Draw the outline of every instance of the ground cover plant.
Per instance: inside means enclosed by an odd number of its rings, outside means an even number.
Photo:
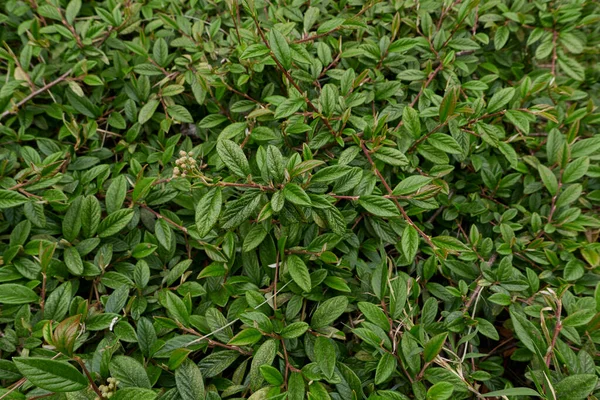
[[[0,11],[0,399],[216,400],[221,399],[368,399],[372,400],[500,398],[593,399],[598,387],[600,330],[599,245],[600,170],[599,97],[600,4],[596,1],[422,0],[365,1],[359,0],[133,0],[115,1],[7,0]]]

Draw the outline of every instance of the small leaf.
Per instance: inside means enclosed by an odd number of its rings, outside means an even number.
[[[504,25],[502,25],[497,29],[495,34],[494,37],[494,45],[496,50],[498,50],[502,49],[508,40],[510,33],[508,26]]]
[[[271,29],[269,33],[269,44],[274,55],[276,59],[280,62],[284,69],[289,70],[292,64],[292,60],[291,51],[288,43],[285,37],[279,31],[275,29]]]
[[[275,386],[279,386],[283,384],[283,377],[279,371],[275,368],[269,365],[261,365],[260,370],[261,374],[266,381],[270,384]]]
[[[306,322],[295,322],[284,327],[281,332],[281,336],[286,339],[291,339],[296,338],[301,336],[308,330],[309,326]]]
[[[158,100],[154,99],[147,102],[141,109],[138,118],[138,123],[143,124],[150,120],[154,114],[157,108],[160,103]]]
[[[115,378],[120,381],[120,387],[137,387],[150,389],[152,386],[145,369],[138,361],[130,357],[124,356],[115,356],[110,363],[110,372],[113,378]]]
[[[408,165],[409,162],[406,156],[402,152],[397,149],[389,147],[381,147],[372,155],[377,159],[382,161],[387,164],[394,166],[403,166]]]
[[[275,111],[274,116],[275,119],[279,119],[286,118],[290,116],[299,110],[305,103],[303,98],[297,97],[299,98],[288,98],[278,105]]]
[[[182,400],[205,400],[205,392],[203,378],[200,370],[196,364],[190,360],[185,360],[175,371],[175,380],[178,393]]]
[[[98,229],[98,236],[101,238],[112,236],[120,231],[130,222],[134,215],[134,209],[120,209],[110,214],[99,224]]]
[[[74,367],[65,361],[52,360],[44,358],[34,357],[13,357],[13,361],[21,373],[34,385],[40,388],[53,392],[73,392],[85,389],[88,385],[88,381],[85,376]]]
[[[26,197],[15,191],[4,190],[0,190],[0,209],[5,209],[14,207],[25,203],[28,201]]]
[[[558,190],[558,180],[554,174],[549,168],[545,166],[540,164],[538,167],[538,171],[543,182],[548,191],[551,195],[555,195]]]
[[[407,260],[411,261],[414,260],[418,250],[419,240],[419,235],[416,229],[412,225],[407,225],[404,230],[401,241],[401,247]]]
[[[167,113],[175,120],[181,122],[187,123],[191,123],[194,121],[189,111],[184,107],[180,105],[173,105],[168,107],[167,108]]]
[[[443,345],[445,342],[448,334],[446,332],[441,334],[440,334],[433,337],[426,343],[423,354],[424,354],[424,361],[427,363],[432,362],[442,349]]]
[[[255,391],[259,389],[264,379],[260,371],[260,367],[264,365],[271,365],[275,358],[277,350],[277,342],[273,339],[269,339],[263,343],[253,355],[249,377],[251,390]]]
[[[308,207],[312,206],[312,202],[311,202],[310,198],[302,188],[296,184],[292,183],[289,183],[285,185],[283,192],[286,200],[298,205]]]
[[[257,343],[262,337],[262,333],[258,329],[252,328],[248,328],[243,330],[231,339],[228,343],[229,345],[244,346],[251,345]]]
[[[421,126],[419,117],[416,111],[411,107],[405,107],[403,111],[402,120],[404,126],[411,135],[415,138],[419,138],[421,135]]]
[[[375,380],[376,385],[380,384],[386,381],[392,374],[396,368],[397,363],[395,357],[391,354],[386,351],[379,361],[376,369]]]
[[[195,221],[199,236],[202,237],[206,236],[214,226],[221,214],[222,202],[221,187],[216,187],[203,196],[196,206],[195,215]]]
[[[38,295],[32,290],[22,285],[8,283],[0,285],[0,304],[24,304],[37,302],[39,299]]]
[[[310,275],[307,267],[300,257],[293,255],[289,255],[286,260],[286,265],[289,272],[291,276],[294,281],[302,290],[306,292],[310,292],[312,287]]]
[[[320,304],[311,319],[311,326],[315,329],[323,328],[329,325],[342,315],[348,305],[348,299],[344,296],[339,296],[327,300]]]
[[[449,117],[453,115],[456,106],[457,100],[457,89],[451,87],[447,92],[440,104],[439,112],[440,122],[443,123],[447,121]]]
[[[250,173],[250,168],[246,157],[242,149],[234,142],[230,140],[222,140],[217,143],[217,151],[222,160],[233,173],[243,178],[247,177]]]
[[[594,390],[598,381],[598,377],[594,374],[577,374],[575,375],[567,376],[555,385],[554,388],[558,399],[580,400],[589,398],[588,397]]]
[[[394,188],[393,193],[395,195],[407,195],[413,193],[417,191],[432,181],[432,178],[426,176],[418,175],[414,175],[408,177],[404,179]]]
[[[365,196],[361,196],[358,201],[361,206],[367,211],[372,214],[380,217],[391,218],[399,216],[400,214],[396,206],[392,200],[380,196],[370,195]]]
[[[327,379],[332,379],[335,368],[336,360],[336,354],[335,347],[331,340],[322,336],[318,336],[315,342],[314,351],[315,361]]]
[[[510,100],[514,97],[515,89],[511,87],[507,88],[501,89],[496,92],[489,101],[487,108],[487,113],[493,113],[501,109],[510,102]]]
[[[511,388],[503,389],[482,394],[483,397],[493,397],[495,398],[503,396],[526,396],[543,397],[536,391],[532,389],[523,387],[518,387],[516,388]]]
[[[445,400],[450,399],[455,387],[451,383],[442,381],[435,384],[427,390],[427,400]]]

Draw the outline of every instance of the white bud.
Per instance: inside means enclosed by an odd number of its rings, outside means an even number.
[[[187,154],[185,151],[181,150],[179,153],[179,155],[183,157],[184,156]]]

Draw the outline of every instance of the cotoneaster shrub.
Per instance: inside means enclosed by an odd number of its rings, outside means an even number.
[[[0,375],[0,399],[215,400],[219,399],[372,400],[499,398],[592,399],[598,385],[600,330],[599,274],[600,141],[599,84],[600,8],[598,2],[578,0],[416,1],[150,0],[104,1],[10,0],[2,2],[0,18]]]

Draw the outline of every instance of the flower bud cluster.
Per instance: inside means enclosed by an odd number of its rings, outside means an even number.
[[[179,153],[180,158],[176,159],[176,166],[173,170],[173,177],[180,177],[184,178],[192,171],[197,168],[197,164],[196,160],[193,156],[193,152],[186,152],[182,150]]]
[[[97,388],[101,391],[102,397],[96,397],[95,400],[110,399],[114,394],[115,393],[120,382],[115,378],[111,377],[110,376],[107,380],[107,385],[101,385]]]

